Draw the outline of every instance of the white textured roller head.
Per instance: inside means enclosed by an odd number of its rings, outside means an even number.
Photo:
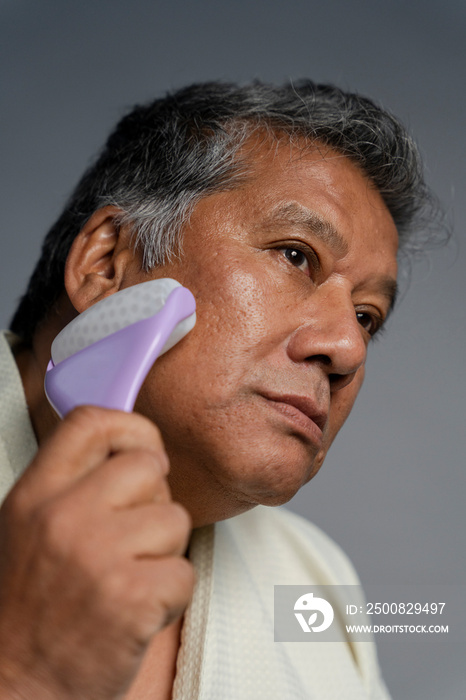
[[[182,286],[176,280],[169,278],[163,278],[135,285],[119,291],[89,307],[71,322],[57,335],[52,344],[51,351],[52,360],[55,365],[96,342],[136,322],[150,317],[162,309],[168,297],[174,289]],[[196,318],[194,314],[178,324],[163,347],[161,355],[172,347],[194,327]]]

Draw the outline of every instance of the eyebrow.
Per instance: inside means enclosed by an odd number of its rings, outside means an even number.
[[[348,253],[349,247],[347,242],[338,231],[330,222],[311,210],[296,202],[288,202],[288,203],[278,206],[272,213],[267,222],[273,225],[293,225],[303,227],[318,237],[327,245],[335,250],[337,254],[344,256]],[[387,318],[392,311],[395,305],[399,290],[396,280],[388,276],[377,277],[374,281],[377,291],[388,299],[389,303]]]
[[[377,286],[382,294],[387,297],[390,303],[389,308],[387,314],[387,318],[394,308],[396,301],[398,297],[399,289],[397,282],[393,278],[389,277],[384,277],[381,279],[377,280]]]
[[[348,243],[331,223],[314,212],[303,206],[295,202],[290,202],[276,208],[272,213],[268,221],[272,224],[282,224],[300,226],[305,228],[318,237],[326,244],[333,249],[340,255],[345,255],[348,251]]]

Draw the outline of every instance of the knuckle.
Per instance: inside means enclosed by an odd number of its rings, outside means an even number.
[[[67,415],[63,421],[62,426],[62,431],[70,431],[68,435],[81,442],[85,442],[94,436],[105,438],[108,432],[108,418],[106,410],[95,406],[85,405],[76,407]]]
[[[105,576],[102,576],[100,580],[100,586],[103,597],[106,603],[117,608],[122,605],[127,605],[131,596],[135,594],[136,587],[129,585],[128,577],[124,571],[117,567],[114,567],[106,572]]]
[[[93,427],[100,425],[105,418],[104,418],[106,411],[96,406],[88,405],[84,405],[73,408],[73,410],[68,413],[64,420],[64,423],[75,424],[79,426]]]
[[[170,562],[170,586],[159,599],[159,604],[164,613],[164,624],[168,624],[179,616],[189,603],[192,596],[195,582],[195,573],[192,565],[185,557],[173,557]]]
[[[136,468],[144,477],[149,478],[155,483],[160,479],[161,475],[160,467],[161,467],[159,455],[155,453],[144,450],[135,452],[133,462]]]
[[[130,567],[122,567],[110,570],[106,574],[99,582],[103,605],[111,616],[117,615],[130,635],[144,642],[154,634],[180,615],[190,601],[194,584],[194,568],[184,557],[170,557],[154,561],[140,571]]]
[[[133,473],[136,478],[143,482],[155,493],[165,489],[167,483],[165,477],[167,473],[165,459],[162,453],[157,453],[145,450],[140,450],[132,454],[131,460]]]
[[[167,546],[172,552],[176,552],[180,554],[184,552],[187,546],[191,530],[191,520],[189,515],[183,507],[177,503],[171,503],[166,505],[165,518],[165,530],[170,533]]]
[[[70,529],[73,530],[72,516],[72,512],[69,507],[64,508],[60,502],[55,501],[51,501],[36,509],[32,518],[34,528],[38,538],[50,551],[61,552],[65,552],[69,546],[69,541]]]
[[[137,484],[146,492],[154,495],[162,489],[165,480],[163,469],[157,456],[152,453],[145,451],[140,450],[134,451],[115,461],[109,460],[106,468],[111,478],[115,478],[116,473],[125,478],[125,482],[130,477],[132,483]]]
[[[192,522],[191,517],[186,509],[180,504],[176,502],[172,502],[170,505],[171,512],[171,516],[174,522],[181,532],[185,534],[189,534],[192,528]]]
[[[129,568],[117,568],[108,572],[99,583],[102,605],[112,618],[116,615],[120,620],[129,635],[144,642],[154,633],[154,629],[160,628],[163,623],[160,615],[153,616],[154,610],[154,595],[153,588],[149,586],[145,576],[136,576]]]

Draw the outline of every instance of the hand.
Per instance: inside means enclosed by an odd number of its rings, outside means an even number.
[[[191,596],[194,578],[191,564],[184,557],[190,531],[190,518],[182,506],[172,502],[166,479],[168,463],[158,429],[143,416],[83,406],[70,413],[44,445],[0,509],[0,698],[105,700],[122,696],[133,680],[152,636],[182,613]]]

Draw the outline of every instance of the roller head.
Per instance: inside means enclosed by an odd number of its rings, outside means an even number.
[[[172,279],[165,278],[160,280],[154,280],[122,290],[96,303],[67,325],[55,339],[52,345],[52,355],[45,377],[45,392],[51,404],[61,417],[78,405],[89,404],[128,411],[132,410],[140,389],[155,360],[182,339],[195,325],[195,301],[191,292]]]
[[[120,330],[141,320],[151,317],[162,309],[172,291],[181,287],[180,283],[170,278],[163,278],[143,283],[126,288],[107,297],[88,308],[67,325],[55,338],[51,347],[52,362],[56,365],[79,351]],[[171,333],[160,353],[163,354],[183,338],[195,325],[196,318],[194,313],[187,318],[180,321]]]

